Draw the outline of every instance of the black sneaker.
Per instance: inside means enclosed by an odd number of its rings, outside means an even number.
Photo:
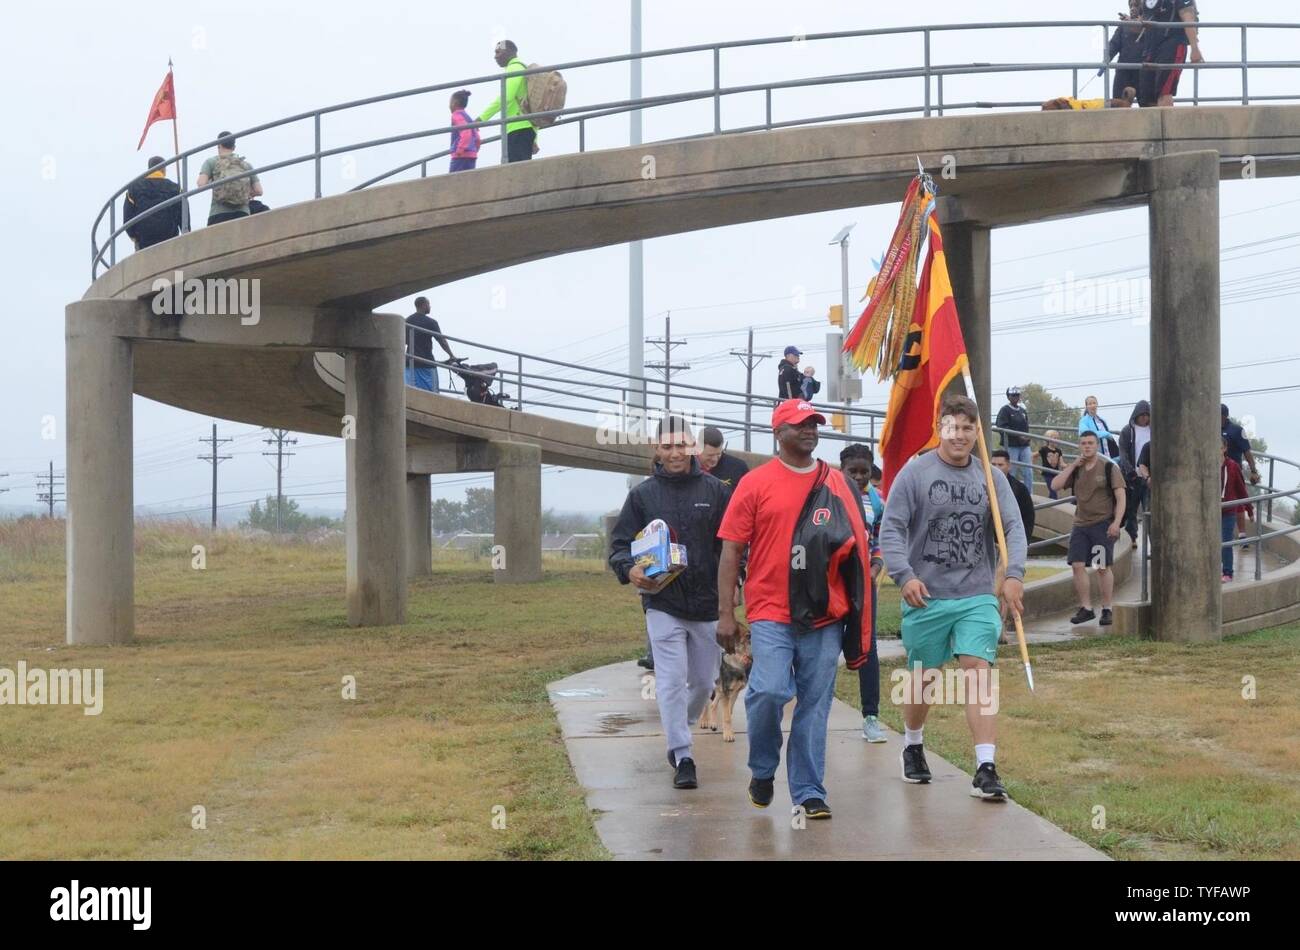
[[[749,794],[750,800],[754,807],[765,808],[771,804],[774,796],[774,780],[753,778],[749,786]]]
[[[1103,608],[1100,618],[1099,623],[1100,626],[1107,626],[1112,625],[1113,621],[1112,613],[1111,609]]]
[[[1088,622],[1096,618],[1096,614],[1091,609],[1080,607],[1078,611],[1072,616],[1070,622],[1075,625]]]
[[[970,795],[977,798],[994,801],[1005,801],[1007,797],[1006,789],[999,779],[993,763],[986,763],[978,767],[973,780]]]
[[[683,758],[677,765],[673,783],[674,787],[680,789],[694,789],[698,787],[695,765],[692,758]]]
[[[813,798],[804,801],[800,806],[803,810],[806,817],[813,820],[830,819],[832,815],[831,811],[825,801],[817,798]]]
[[[931,780],[931,773],[925,758],[922,744],[907,745],[901,753],[902,777],[905,782],[916,784],[928,784]]]
[[[654,664],[652,656],[648,655],[637,660],[636,662],[638,666],[650,671],[654,671]]]

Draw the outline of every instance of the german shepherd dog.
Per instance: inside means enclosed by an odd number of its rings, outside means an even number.
[[[722,654],[719,675],[709,702],[700,718],[699,726],[716,732],[720,720],[722,725],[724,742],[735,742],[735,735],[732,725],[732,714],[736,700],[746,687],[752,663],[749,628],[743,621],[738,621],[739,643],[736,654]]]

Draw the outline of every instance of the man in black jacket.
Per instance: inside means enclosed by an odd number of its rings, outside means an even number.
[[[1001,447],[1007,450],[1017,477],[1032,492],[1033,479],[1032,456],[1030,448],[1029,430],[1029,417],[1018,387],[1013,386],[1005,390],[1008,402],[1000,409],[994,425],[1000,429],[1008,429],[1024,433],[1024,436],[1001,432]]]
[[[1145,400],[1138,400],[1128,423],[1121,432],[1119,439],[1119,463],[1126,482],[1127,499],[1124,526],[1133,541],[1137,541],[1139,511],[1148,496],[1149,471],[1140,461],[1141,452],[1150,442],[1150,403]]]
[[[802,354],[798,348],[792,345],[786,347],[783,358],[778,368],[778,395],[781,400],[796,399],[803,399],[802,385],[804,377],[797,365]]]
[[[123,207],[123,222],[127,223],[140,216],[149,209],[180,193],[179,186],[165,177],[165,159],[155,155],[148,160],[148,173],[128,186]],[[126,227],[126,233],[133,241],[138,251],[179,235],[182,227],[182,202],[178,202],[144,217],[134,225]]]
[[[721,654],[716,638],[718,614],[717,572],[722,543],[717,534],[731,491],[718,480],[702,471],[694,454],[695,442],[688,424],[679,416],[667,416],[659,423],[653,476],[634,487],[628,496],[611,535],[609,563],[622,584],[634,584],[641,594],[654,661],[656,697],[667,742],[669,764],[675,768],[674,787],[697,788],[697,776],[692,754],[691,727],[701,716],[718,675]],[[630,547],[638,532],[656,518],[668,524],[674,541],[687,549],[687,568],[666,582],[646,577],[644,568],[632,559]]]

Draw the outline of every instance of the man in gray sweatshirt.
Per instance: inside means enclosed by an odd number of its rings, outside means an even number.
[[[902,759],[903,781],[923,785],[932,779],[923,751],[923,725],[934,701],[959,701],[945,689],[936,691],[935,684],[943,685],[941,666],[955,656],[961,668],[960,683],[950,681],[965,701],[967,722],[974,738],[977,767],[970,795],[988,800],[1004,801],[1007,795],[995,769],[996,701],[992,669],[1002,620],[998,596],[994,595],[997,548],[983,464],[971,454],[977,443],[978,409],[967,396],[946,396],[940,410],[940,439],[937,449],[911,459],[901,470],[889,490],[880,527],[880,546],[887,570],[902,593],[902,639],[911,673],[904,701],[905,742]],[[1027,547],[1017,504],[1004,474],[992,470],[1009,562],[1000,596],[1010,610],[1023,613],[1023,580]]]

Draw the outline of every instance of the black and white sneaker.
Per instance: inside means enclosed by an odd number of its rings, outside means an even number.
[[[753,778],[749,786],[749,794],[750,800],[754,807],[761,808],[767,808],[772,802],[774,795],[774,780]]]
[[[999,779],[994,763],[986,763],[978,767],[973,780],[970,795],[977,798],[994,801],[1005,801],[1007,797],[1006,789]]]
[[[923,744],[907,745],[901,753],[902,777],[905,782],[916,784],[926,784],[930,782],[932,777],[924,755]]]
[[[698,785],[695,764],[691,758],[687,757],[680,760],[677,765],[673,784],[676,789],[696,789]]]
[[[802,807],[805,817],[811,820],[831,819],[832,815],[831,810],[824,800],[816,798],[806,800],[796,807],[796,811]]]
[[[1107,626],[1112,625],[1113,621],[1112,613],[1111,609],[1103,608],[1101,614],[1099,621],[1099,626]]]
[[[1096,618],[1095,612],[1088,608],[1080,607],[1078,611],[1071,617],[1070,622],[1075,625],[1091,621]]]
[[[651,672],[654,672],[654,667],[653,656],[647,655],[637,660],[635,664]]]

